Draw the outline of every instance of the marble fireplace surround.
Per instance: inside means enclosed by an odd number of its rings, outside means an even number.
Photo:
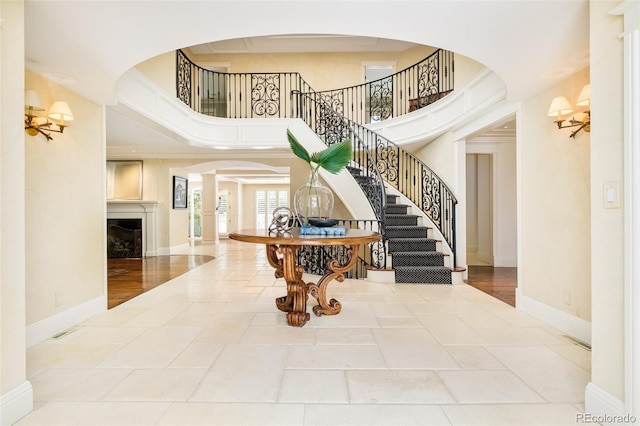
[[[158,255],[157,226],[157,210],[158,202],[154,201],[136,200],[109,200],[107,203],[107,219],[142,219],[142,249],[143,257],[152,257]]]

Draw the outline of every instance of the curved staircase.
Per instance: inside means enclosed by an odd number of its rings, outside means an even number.
[[[418,225],[419,216],[407,213],[410,206],[403,204],[396,204],[399,196],[387,194],[386,217],[386,236],[388,240],[388,252],[392,259],[391,263],[395,273],[395,283],[419,283],[452,284],[452,269],[445,265],[446,255],[438,250],[440,242],[430,237],[430,228]]]

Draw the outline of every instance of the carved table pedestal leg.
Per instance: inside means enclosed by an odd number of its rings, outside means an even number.
[[[271,266],[276,269],[275,274],[276,278],[284,277],[287,285],[287,295],[282,297],[276,298],[276,305],[278,309],[287,313],[287,321],[290,326],[303,326],[309,320],[310,316],[306,311],[307,303],[307,287],[302,279],[303,271],[302,267],[296,266],[296,256],[299,246],[283,246],[267,245],[267,258]],[[278,254],[282,254],[282,258],[278,258]]]

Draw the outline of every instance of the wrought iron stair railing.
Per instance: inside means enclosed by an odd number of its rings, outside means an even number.
[[[450,188],[427,165],[412,154],[379,134],[346,118],[332,108],[332,105],[324,102],[326,98],[320,93],[313,92],[299,94],[300,100],[296,103],[302,108],[297,114],[329,145],[345,139],[352,139],[354,147],[353,160],[361,169],[366,171],[373,183],[380,183],[378,192],[378,185],[374,185],[376,191],[367,195],[379,220],[384,224],[384,205],[386,198],[383,181],[400,192],[425,213],[441,234],[452,251],[454,266],[457,266],[455,261],[456,243],[455,232],[456,208],[457,200]]]
[[[410,153],[378,134],[366,128],[362,124],[404,114],[435,102],[453,90],[453,53],[439,50],[420,62],[391,76],[358,86],[316,93],[297,72],[273,73],[223,73],[202,68],[191,61],[182,51],[177,50],[176,90],[178,98],[197,112],[211,116],[227,118],[303,118],[327,145],[346,139],[352,140],[354,145],[353,161],[372,181],[365,193],[372,204],[380,229],[384,234],[384,206],[385,200],[383,180],[398,190],[424,211],[441,233],[455,256],[455,206],[457,202],[452,192],[430,168]],[[373,264],[379,267],[386,262],[386,253],[381,250]]]

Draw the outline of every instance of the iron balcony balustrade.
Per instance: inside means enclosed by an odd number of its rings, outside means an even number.
[[[323,103],[331,105],[332,109],[351,121],[360,125],[381,121],[411,112],[433,103],[453,91],[454,85],[453,73],[454,67],[453,53],[439,49],[421,61],[405,69],[386,77],[362,84],[350,87],[319,92],[315,92]]]
[[[317,92],[296,72],[260,73],[225,73],[203,68],[191,61],[184,52],[178,49],[176,57],[176,92],[179,99],[195,111],[210,116],[225,118],[291,118],[290,112],[296,110],[298,106],[290,103],[292,91],[320,94],[323,102],[356,124],[367,124],[402,115],[430,104],[444,97],[454,89],[454,53],[440,49],[414,65],[389,76],[371,82],[346,88]]]

